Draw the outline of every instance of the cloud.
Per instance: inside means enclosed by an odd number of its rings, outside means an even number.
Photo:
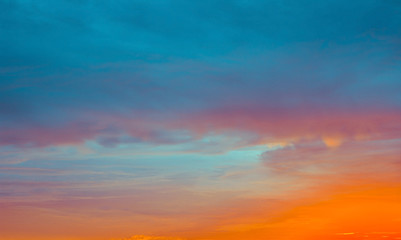
[[[202,111],[161,120],[163,114],[156,117],[146,114],[136,117],[135,116],[95,114],[86,118],[86,122],[73,122],[55,127],[49,126],[31,127],[16,129],[4,129],[0,134],[0,144],[4,145],[29,146],[70,145],[79,145],[88,140],[97,140],[100,145],[114,147],[120,144],[126,144],[143,142],[148,143],[173,145],[194,142],[211,135],[236,135],[243,138],[243,146],[262,143],[271,144],[279,142],[295,143],[305,141],[312,141],[319,140],[323,142],[329,147],[337,147],[349,141],[368,139],[391,139],[399,137],[401,130],[399,125],[400,117],[397,110],[381,110],[353,111],[333,109],[328,111],[316,109],[275,109],[262,107],[253,109],[231,108]]]
[[[96,68],[90,68],[82,73],[79,69],[58,72],[55,76],[48,78],[38,71],[38,76],[25,78],[22,71],[0,83],[5,90],[2,96],[0,145],[31,145],[42,146],[66,144],[79,144],[85,141],[98,139],[100,143],[115,147],[119,142],[144,141],[167,144],[193,140],[193,135],[203,130],[204,135],[225,129],[237,131],[254,132],[263,137],[294,138],[320,137],[329,146],[337,146],[353,137],[383,134],[393,131],[397,134],[400,100],[396,91],[400,86],[397,80],[400,73],[388,61],[373,55],[366,60],[358,56],[350,56],[346,51],[338,56],[316,50],[303,50],[307,45],[293,51],[268,51],[261,54],[239,53],[208,60],[186,60],[174,59],[162,63],[131,62]],[[347,61],[358,62],[352,65]],[[15,77],[19,79],[16,87]]]
[[[262,160],[265,166],[273,172],[285,175],[302,177],[305,181],[309,177],[314,180],[317,180],[317,184],[322,184],[324,180],[328,182],[333,181],[337,182],[364,181],[378,182],[383,181],[397,181],[400,165],[400,161],[399,157],[400,153],[398,146],[400,143],[399,139],[391,140],[383,139],[385,140],[357,141],[349,142],[346,144],[330,150],[320,143],[309,143],[286,147],[273,151],[265,152],[262,156]]]

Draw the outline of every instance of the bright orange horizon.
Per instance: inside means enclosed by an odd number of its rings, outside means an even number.
[[[81,225],[80,232],[88,237],[65,237],[61,238],[53,236],[44,237],[39,233],[33,233],[28,236],[11,236],[3,235],[5,240],[46,239],[52,239],[73,240],[77,239],[138,240],[216,240],[257,239],[298,240],[312,240],[325,239],[330,240],[365,239],[370,240],[387,239],[392,240],[401,239],[400,225],[401,221],[401,188],[399,184],[390,183],[385,185],[381,184],[375,184],[335,187],[327,186],[327,189],[312,193],[305,197],[295,200],[296,196],[291,196],[291,200],[278,203],[271,203],[265,199],[243,201],[232,206],[236,209],[246,209],[240,213],[233,214],[233,212],[211,209],[203,214],[213,216],[226,216],[216,221],[211,221],[199,229],[185,232],[171,231],[166,235],[136,235],[117,238],[105,237],[94,232],[95,228],[101,231],[105,226],[108,230],[103,233],[109,236],[114,229],[129,230],[130,220],[118,220],[114,219],[111,221],[124,225],[125,229],[114,226],[96,225],[96,217],[91,220],[87,219],[83,222],[92,223],[87,225],[88,232]],[[186,219],[181,219],[176,223],[180,228],[185,223]],[[77,224],[71,223],[74,219],[67,219],[71,224],[72,229],[77,229]],[[31,217],[39,219],[38,212],[33,211]],[[51,221],[54,216],[48,219],[44,218],[43,221]],[[28,226],[20,226],[25,232]],[[33,227],[38,227],[41,223],[36,223]],[[8,224],[2,219],[3,226]],[[295,194],[302,194],[303,190]],[[55,229],[61,226],[55,225]],[[191,215],[190,219],[196,217]],[[59,234],[56,230],[54,234]]]

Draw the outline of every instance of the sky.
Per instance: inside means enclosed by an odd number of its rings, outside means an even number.
[[[119,0],[115,1],[71,0],[47,1],[17,0],[0,0],[0,240],[310,240],[401,239],[401,54],[401,3],[396,0],[252,0],[213,0],[196,1],[174,0]]]

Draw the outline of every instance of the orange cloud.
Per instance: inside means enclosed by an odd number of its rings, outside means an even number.
[[[331,148],[335,148],[340,146],[343,142],[343,138],[341,137],[338,136],[334,137],[323,137],[322,139],[326,146]]]

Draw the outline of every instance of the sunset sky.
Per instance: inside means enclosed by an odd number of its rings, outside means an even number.
[[[128,0],[105,1],[84,0],[0,0],[0,240],[366,240],[401,239],[401,2],[397,0]]]

